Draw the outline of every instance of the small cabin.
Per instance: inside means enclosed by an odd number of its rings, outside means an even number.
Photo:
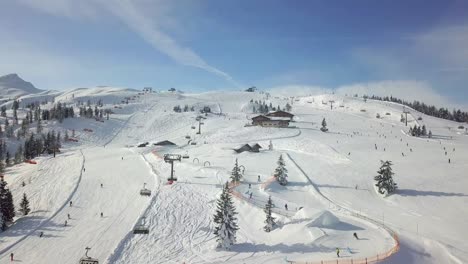
[[[247,152],[245,151],[252,152],[256,152],[258,153],[262,147],[257,143],[256,143],[252,145],[246,144],[242,145],[235,148],[234,149],[235,152],[238,153]]]
[[[162,141],[152,144],[154,145],[157,146],[175,146],[176,144],[170,141],[166,140]]]
[[[258,89],[254,86],[251,87],[245,90],[247,92],[254,92]]]
[[[252,118],[252,125],[256,126],[269,127],[287,127],[289,126],[290,118],[288,117],[269,117],[261,115]]]
[[[248,152],[252,151],[252,149],[250,145],[249,144],[245,144],[240,146],[236,148],[234,148],[234,150],[235,152],[240,153],[247,151],[250,151]]]

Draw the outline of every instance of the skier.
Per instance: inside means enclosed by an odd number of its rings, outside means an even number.
[[[85,168],[83,166],[83,172],[85,172]]]
[[[261,182],[260,175],[258,175],[258,182]]]
[[[103,212],[100,213],[102,219],[103,216]]]
[[[72,201],[70,201],[69,204],[70,208],[72,205]]]
[[[252,198],[253,192],[251,192],[249,198],[250,200]]]
[[[340,256],[340,254],[339,256],[340,252],[339,248],[336,248],[336,252],[338,259]]]
[[[67,226],[67,222],[68,223],[66,219],[64,225],[65,226]]]
[[[103,184],[101,182],[101,188],[103,188]]]
[[[448,161],[449,165],[451,163],[451,159],[449,157]]]
[[[42,237],[43,236],[43,232],[41,230],[39,237]]]
[[[251,183],[249,183],[249,190],[251,187]]]
[[[11,253],[10,256],[11,261],[14,261],[14,253]]]
[[[355,185],[355,189],[357,190],[358,189],[358,185]]]
[[[67,214],[68,219],[71,219],[70,214]]]
[[[121,160],[123,160],[123,157],[121,157]]]
[[[352,235],[358,240],[359,240],[359,239],[356,232]]]
[[[288,207],[286,203],[285,206],[285,210],[288,210]]]

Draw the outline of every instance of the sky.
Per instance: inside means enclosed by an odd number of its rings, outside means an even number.
[[[410,1],[390,0],[356,0],[352,1],[324,0],[228,0],[224,1],[214,0],[112,0],[26,0],[8,1],[4,0],[0,9],[0,75],[15,72],[41,89],[63,89],[101,85],[128,87],[139,89],[146,86],[162,89],[176,88],[184,91],[237,90],[255,86],[261,89],[316,88],[339,91],[365,91],[405,96],[409,99],[429,99],[439,103],[449,102],[464,106],[468,105],[468,0],[414,0]]]

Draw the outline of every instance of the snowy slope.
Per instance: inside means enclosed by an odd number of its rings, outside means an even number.
[[[39,93],[44,91],[38,89],[33,85],[29,82],[22,80],[18,75],[13,73],[8,75],[0,76],[0,99],[11,99],[20,96],[30,94],[34,94]]]
[[[340,247],[344,261],[371,258],[393,249],[397,243],[388,231],[394,230],[400,239],[400,250],[384,263],[463,263],[468,261],[466,235],[468,188],[465,172],[468,167],[468,138],[456,123],[426,116],[411,110],[409,124],[425,124],[435,134],[433,139],[412,138],[406,135],[407,128],[400,121],[402,105],[333,95],[323,95],[289,98],[274,94],[268,99],[265,94],[240,92],[213,92],[197,94],[166,93],[138,95],[136,91],[122,88],[97,87],[90,89],[77,89],[56,95],[55,101],[73,103],[100,100],[115,112],[108,121],[102,122],[81,118],[50,124],[57,129],[75,129],[80,142],[66,145],[67,151],[56,158],[41,158],[36,171],[29,164],[11,168],[7,179],[18,202],[23,190],[29,194],[34,214],[21,219],[6,232],[0,234],[0,263],[6,263],[10,251],[23,263],[74,263],[83,255],[85,246],[91,247],[90,255],[106,263],[284,263],[285,259],[299,263],[336,260],[335,248]],[[234,191],[240,229],[236,245],[229,251],[217,250],[212,221],[217,199],[236,159],[245,167],[244,180]],[[283,106],[289,101],[298,122],[291,123],[296,128],[274,128],[244,127],[252,113],[248,106],[251,99]],[[395,181],[400,185],[398,193],[384,199],[373,190],[373,179],[382,159],[394,162]],[[196,112],[173,113],[174,105],[202,107],[209,106],[215,114],[208,114],[201,127],[202,134],[197,134]],[[269,195],[273,199],[278,227],[268,234],[263,231],[264,214],[262,209]],[[283,187],[270,180],[280,154],[284,157],[289,174],[289,184]],[[171,167],[161,159],[164,153],[184,154],[191,157],[175,164],[175,174],[178,180],[174,185],[166,185]],[[260,153],[234,153],[233,148],[244,143],[259,143],[263,148]],[[144,216],[148,220],[150,235],[134,235],[131,228]],[[138,192],[145,182],[152,191],[152,197],[141,197]],[[158,147],[151,144],[167,139],[178,145],[171,147]],[[323,117],[327,120],[330,132],[324,134],[319,129]],[[143,148],[134,147],[139,143],[148,141],[150,146]],[[67,227],[63,226],[69,212],[72,217]],[[26,179],[32,181],[23,188],[19,184]],[[271,139],[275,150],[266,150]],[[126,97],[132,97],[128,104],[120,102]],[[355,231],[363,239],[357,240],[352,236]],[[38,238],[39,231],[44,231],[44,237]],[[93,132],[84,132],[83,128],[91,128]],[[74,206],[67,206],[70,198]],[[334,101],[333,110],[329,101]]]

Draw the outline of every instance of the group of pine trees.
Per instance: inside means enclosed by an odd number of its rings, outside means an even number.
[[[282,110],[280,106],[274,107],[271,102],[268,104],[264,101],[259,101],[251,99],[250,102],[251,106],[252,104],[252,109],[253,113],[267,114],[268,113],[271,111],[280,111]],[[288,102],[283,109],[288,112],[291,111],[292,108],[290,104]]]
[[[174,105],[173,111],[178,113],[185,112],[193,112],[195,111],[195,107],[193,106],[189,107],[188,105],[184,105],[184,106],[182,109],[180,105],[176,105],[175,107]]]
[[[410,102],[396,98],[391,96],[381,97],[373,95],[367,98],[376,100],[393,102],[405,105],[425,114],[428,115],[458,122],[468,122],[468,112],[461,111],[460,109],[456,110],[455,109],[451,112],[446,108],[436,108],[435,106],[426,104],[418,101]]]
[[[423,137],[427,136],[431,138],[432,137],[432,133],[431,131],[427,132],[427,129],[425,125],[421,126],[423,127],[415,125],[412,129],[410,126],[409,133],[410,135],[418,137],[424,136]]]

